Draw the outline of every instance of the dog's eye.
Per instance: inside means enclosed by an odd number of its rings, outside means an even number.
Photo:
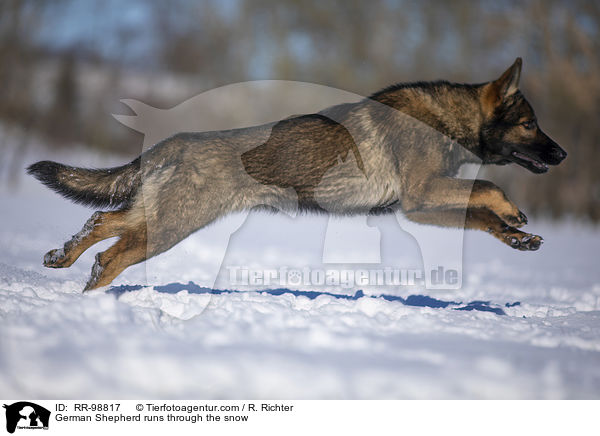
[[[529,130],[531,130],[535,128],[535,121],[527,121],[520,124],[526,129]]]

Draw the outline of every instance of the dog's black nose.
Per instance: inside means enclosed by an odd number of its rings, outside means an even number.
[[[559,149],[556,154],[558,159],[561,161],[565,159],[567,156],[567,152],[565,150],[561,149]]]
[[[550,165],[557,165],[561,163],[567,156],[567,152],[555,144],[547,153],[544,162]]]

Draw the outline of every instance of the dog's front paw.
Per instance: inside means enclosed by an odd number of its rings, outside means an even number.
[[[65,255],[65,252],[63,248],[58,249],[54,249],[45,254],[43,260],[43,266],[51,268],[61,268],[66,266],[67,258]]]
[[[513,248],[517,249],[521,251],[534,251],[538,250],[543,243],[543,238],[540,236],[521,232],[517,234],[507,235],[505,240],[507,244]]]
[[[518,210],[516,214],[506,215],[502,216],[501,219],[506,223],[513,227],[518,228],[522,227],[528,223],[528,220],[526,216],[523,212],[519,211]]]

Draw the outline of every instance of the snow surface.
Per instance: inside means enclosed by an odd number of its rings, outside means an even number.
[[[15,188],[0,178],[1,229],[0,240],[0,398],[185,398],[228,399],[249,398],[372,399],[395,398],[600,398],[600,275],[597,258],[600,230],[577,223],[550,224],[533,219],[527,228],[544,236],[546,242],[538,252],[517,252],[481,232],[466,232],[464,244],[464,282],[461,290],[334,288],[330,289],[298,288],[291,291],[269,289],[211,292],[214,268],[219,266],[218,236],[244,221],[236,216],[201,231],[150,262],[129,268],[108,289],[82,294],[95,254],[110,245],[108,240],[87,251],[70,269],[48,270],[41,265],[42,256],[77,232],[93,211],[69,203],[30,178],[23,178]],[[323,227],[322,217],[296,217],[292,233],[289,216],[253,215],[232,241],[238,257],[232,264],[261,256],[286,262],[308,259],[311,249],[302,230]],[[288,247],[298,247],[291,252],[276,252],[277,244],[266,247],[256,235],[256,229],[270,229],[273,241],[285,235]],[[77,157],[51,155],[55,159],[77,164]],[[25,163],[48,157],[38,150]],[[382,228],[395,226],[385,217],[378,221]],[[107,163],[97,156],[93,162],[86,165],[100,166]]]

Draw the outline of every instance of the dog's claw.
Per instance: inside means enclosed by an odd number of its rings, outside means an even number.
[[[519,221],[522,225],[526,225],[528,222],[528,220],[526,216],[523,212],[519,211],[519,217],[518,215]]]

